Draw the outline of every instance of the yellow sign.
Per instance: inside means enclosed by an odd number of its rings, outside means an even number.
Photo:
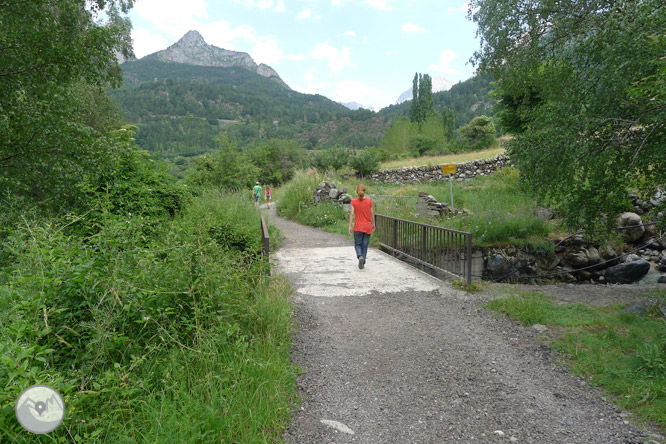
[[[442,166],[442,172],[444,175],[455,174],[456,172],[456,164],[445,164],[443,165]]]

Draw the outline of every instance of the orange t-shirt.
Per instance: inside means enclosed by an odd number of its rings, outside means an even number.
[[[372,223],[373,225],[371,210],[373,203],[370,198],[366,197],[363,199],[356,198],[351,201],[351,205],[354,207],[355,217],[353,231],[363,232],[368,234],[372,234]]]

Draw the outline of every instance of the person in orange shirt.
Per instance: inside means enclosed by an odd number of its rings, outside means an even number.
[[[354,236],[356,254],[358,259],[358,265],[359,269],[363,269],[367,258],[367,253],[370,236],[375,230],[375,220],[372,200],[366,196],[366,186],[360,183],[356,188],[357,197],[351,201],[351,208],[349,226],[349,234]]]

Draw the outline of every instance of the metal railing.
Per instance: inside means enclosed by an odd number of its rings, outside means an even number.
[[[261,230],[262,254],[266,261],[269,262],[270,240],[268,230],[268,228],[263,215],[261,217],[261,222],[260,226]],[[268,272],[270,275],[270,266]]]
[[[376,232],[381,246],[395,254],[401,254],[420,264],[456,277],[465,279],[468,285],[471,284],[472,272],[472,234],[459,231],[382,215],[375,214]]]

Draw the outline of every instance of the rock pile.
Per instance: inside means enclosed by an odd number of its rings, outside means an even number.
[[[482,252],[485,260],[483,276],[487,279],[497,279],[513,272],[508,280],[514,279],[524,281],[525,277],[570,282],[588,282],[618,284],[626,284],[638,282],[657,283],[666,283],[666,240],[657,232],[654,224],[645,224],[639,214],[627,212],[620,215],[617,220],[618,227],[625,243],[624,247],[626,254],[610,244],[597,245],[584,241],[581,236],[575,236],[553,239],[556,243],[555,254],[550,256],[538,255],[512,246],[503,249],[491,248]]]
[[[437,217],[459,214],[463,214],[464,210],[454,209],[450,208],[448,203],[444,202],[438,202],[434,196],[424,192],[419,192],[418,204],[418,213],[430,216]]]
[[[325,201],[329,201],[342,204],[348,204],[351,202],[352,198],[347,192],[346,188],[337,189],[334,183],[325,181],[318,185],[314,193],[314,200],[315,204]]]
[[[372,180],[382,183],[386,183],[401,184],[411,182],[428,182],[447,179],[449,178],[442,173],[442,169],[440,165],[434,166],[410,167],[397,169],[381,170],[372,175]],[[479,176],[485,176],[491,174],[507,165],[511,164],[509,157],[505,153],[490,159],[481,159],[473,161],[456,164],[456,170],[455,179],[460,182]]]
[[[646,201],[642,200],[636,194],[630,194],[629,197],[632,203],[633,207],[635,213],[642,216],[651,212],[660,207],[663,207],[666,203],[666,190],[662,189],[658,189],[652,197]],[[662,211],[656,214],[656,218],[664,218],[664,212]]]

